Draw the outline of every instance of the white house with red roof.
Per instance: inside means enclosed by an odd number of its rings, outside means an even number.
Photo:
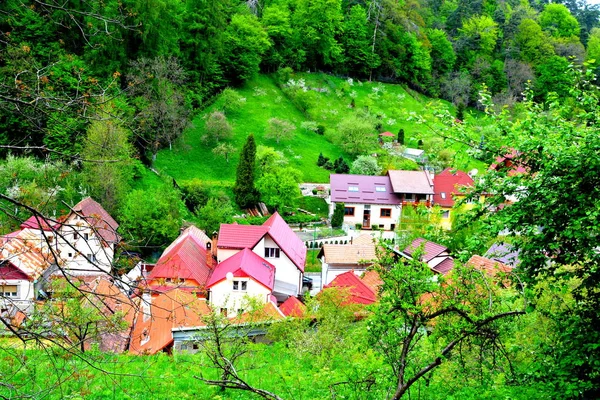
[[[464,192],[460,190],[463,189],[474,186],[474,180],[465,172],[449,168],[447,168],[434,177],[434,189],[433,204],[441,207],[442,211],[442,220],[441,224],[444,228],[449,229],[451,228],[451,213],[456,201],[461,197],[464,197]]]
[[[232,224],[222,224],[219,231],[217,246],[217,258],[220,264],[244,249],[249,249],[275,267],[275,274],[272,294],[281,302],[289,296],[295,296],[301,293],[302,285],[302,277],[304,270],[307,250],[304,244],[276,211],[262,226],[255,226]]]
[[[242,313],[247,306],[249,300],[253,299],[264,305],[271,300],[275,282],[275,266],[248,248],[246,248],[218,264],[207,283],[207,287],[210,291],[210,303],[223,314],[227,316],[235,316]]]
[[[340,174],[330,174],[331,195],[330,200],[331,207],[329,215],[333,214],[336,203],[344,203],[344,223],[351,226],[361,225],[361,229],[372,229],[395,230],[401,215],[401,208],[403,204],[421,202],[429,205],[433,195],[433,182],[427,171],[408,171],[390,170],[386,176],[375,176]]]

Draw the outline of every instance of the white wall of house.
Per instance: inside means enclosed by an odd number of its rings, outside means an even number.
[[[344,265],[336,264],[332,265],[325,263],[324,256],[321,260],[322,264],[321,279],[321,288],[326,285],[330,283],[339,275],[346,272],[353,270],[355,274],[359,277],[366,271],[366,265]]]
[[[219,263],[224,261],[232,256],[236,254],[241,250],[239,249],[231,249],[217,248],[217,259]]]
[[[232,281],[225,279],[212,286],[210,290],[210,302],[216,311],[225,311],[222,309],[227,309],[227,316],[231,317],[237,315],[239,310],[243,310],[244,307],[247,306],[248,298],[256,298],[261,304],[265,304],[269,299],[271,292],[268,288],[257,282],[251,278],[234,277]],[[242,282],[245,282],[245,288],[244,286]],[[236,286],[233,285],[237,282]]]
[[[24,311],[30,306],[35,298],[34,282],[23,279],[10,279],[6,280],[0,280],[0,306],[8,308],[13,305]]]
[[[299,295],[301,288],[301,272],[285,253],[279,247],[271,237],[268,234],[255,245],[252,251],[275,266],[275,283],[274,292],[290,295]],[[273,248],[280,249],[279,253],[279,257],[266,257],[265,248]]]
[[[76,215],[71,215],[61,228],[61,237],[57,240],[59,254],[64,261],[64,267],[72,271],[79,271],[84,270],[88,273],[109,273],[111,269],[114,256],[114,244],[103,244],[97,234],[85,220]]]
[[[365,207],[370,207],[370,228],[376,227],[380,229],[388,230],[392,230],[392,225],[397,228],[401,213],[401,205],[357,204],[349,203],[345,203],[346,208],[354,207],[354,215],[344,215],[344,224],[354,227],[357,223],[363,225]],[[390,209],[390,217],[382,216],[382,209]]]

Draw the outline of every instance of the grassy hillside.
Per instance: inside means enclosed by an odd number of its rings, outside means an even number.
[[[384,129],[396,134],[401,127],[405,130],[406,146],[415,147],[420,139],[426,142],[436,135],[408,120],[411,113],[426,115],[430,113],[432,104],[450,108],[449,103],[430,99],[407,90],[399,85],[366,82],[350,81],[322,74],[295,74],[291,77],[296,81],[303,80],[312,95],[311,106],[304,112],[299,110],[288,95],[277,86],[271,76],[263,75],[258,76],[237,91],[242,100],[240,107],[227,118],[233,127],[234,136],[228,142],[236,148],[236,153],[230,156],[229,162],[212,153],[212,147],[205,144],[201,139],[205,132],[205,117],[213,111],[223,107],[223,98],[219,99],[194,119],[193,124],[176,143],[172,150],[166,149],[159,152],[156,164],[157,170],[180,181],[196,178],[203,180],[210,186],[218,186],[228,189],[233,184],[240,151],[248,134],[254,133],[257,145],[270,146],[284,153],[290,165],[302,171],[304,182],[328,182],[330,172],[315,165],[320,152],[332,159],[343,156],[350,164],[351,160],[333,140],[338,123],[352,114],[368,109],[371,114],[377,115]],[[297,128],[293,139],[277,143],[264,137],[269,119],[274,117],[291,121]],[[481,167],[473,160],[464,158],[462,149],[452,145],[457,154],[454,167],[463,168]],[[321,135],[299,128],[302,121],[314,121],[326,127],[326,135]],[[377,142],[373,134],[373,149],[378,150]],[[354,108],[350,104],[354,98]],[[147,182],[141,185],[153,185]]]

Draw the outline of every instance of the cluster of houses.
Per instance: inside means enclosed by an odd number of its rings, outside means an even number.
[[[451,225],[451,213],[457,198],[465,195],[461,190],[474,186],[474,182],[471,176],[462,171],[447,168],[435,176],[426,170],[412,171],[391,170],[384,176],[351,175],[345,174],[332,174],[330,178],[331,192],[330,203],[332,215],[336,204],[344,203],[344,223],[352,227],[363,229],[396,230],[401,217],[403,206],[421,203],[429,207],[437,205],[441,208],[442,216],[442,227],[449,229]]]
[[[206,328],[206,317],[215,312],[230,320],[247,320],[250,306],[268,321],[303,315],[305,307],[300,300],[306,290],[304,273],[308,249],[277,212],[261,225],[222,224],[217,236],[211,237],[194,226],[187,227],[164,251],[155,264],[139,263],[123,277],[115,278],[111,270],[119,241],[118,224],[97,202],[88,197],[73,207],[67,215],[55,219],[34,215],[22,223],[19,230],[0,237],[0,318],[12,318],[22,322],[42,303],[52,298],[51,280],[67,278],[80,283],[90,293],[98,294],[106,300],[96,307],[100,310],[121,313],[125,326],[98,338],[102,350],[127,351],[136,354],[149,354],[173,349],[190,350],[190,339]],[[425,171],[390,171],[384,176],[331,175],[330,204],[345,203],[344,223],[363,229],[395,230],[403,206],[422,202],[428,206],[439,204],[447,219],[461,188],[473,185],[471,177],[463,172],[447,169],[434,177]],[[376,262],[380,249],[370,234],[352,238],[347,244],[324,244],[317,257],[322,261],[321,289],[345,287],[349,290],[351,303],[367,304],[377,301],[379,276],[368,268]],[[419,238],[404,250],[394,249],[398,257],[411,258],[418,247],[424,248],[422,259],[435,274],[447,274],[455,264],[446,247]],[[471,265],[485,269],[510,269],[515,262],[489,256],[470,259]]]

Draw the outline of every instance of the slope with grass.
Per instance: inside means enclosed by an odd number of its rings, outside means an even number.
[[[435,133],[410,121],[410,116],[416,114],[428,117],[433,107],[452,108],[448,103],[438,100],[432,100],[406,89],[399,85],[374,82],[362,82],[342,79],[323,74],[298,73],[292,76],[295,82],[302,81],[306,91],[312,91],[310,107],[302,112],[294,104],[291,97],[278,86],[272,76],[259,75],[237,90],[241,100],[235,110],[229,112],[228,119],[233,128],[233,137],[225,141],[236,149],[227,162],[224,157],[213,154],[214,145],[206,145],[201,138],[205,135],[205,120],[210,113],[223,108],[224,98],[218,99],[194,119],[193,124],[176,143],[172,150],[166,149],[159,152],[155,167],[160,173],[174,178],[178,181],[199,178],[209,186],[216,187],[229,191],[235,179],[236,167],[239,161],[239,152],[249,134],[254,133],[258,145],[270,146],[282,152],[291,166],[301,171],[305,182],[328,182],[330,171],[316,166],[316,161],[320,152],[332,160],[342,156],[348,163],[352,161],[339,145],[342,139],[336,138],[337,126],[343,119],[354,114],[367,112],[381,124],[381,129],[396,134],[400,128],[405,129],[405,144],[410,147],[417,147],[419,140],[428,141],[438,140]],[[287,120],[297,126],[293,138],[276,143],[274,139],[264,138],[271,117]],[[461,168],[481,167],[476,161],[465,155],[464,149],[454,144],[449,145],[456,154],[454,167]],[[326,134],[320,135],[300,128],[303,121],[313,121],[324,126]],[[373,131],[372,150],[378,150],[377,135]]]

